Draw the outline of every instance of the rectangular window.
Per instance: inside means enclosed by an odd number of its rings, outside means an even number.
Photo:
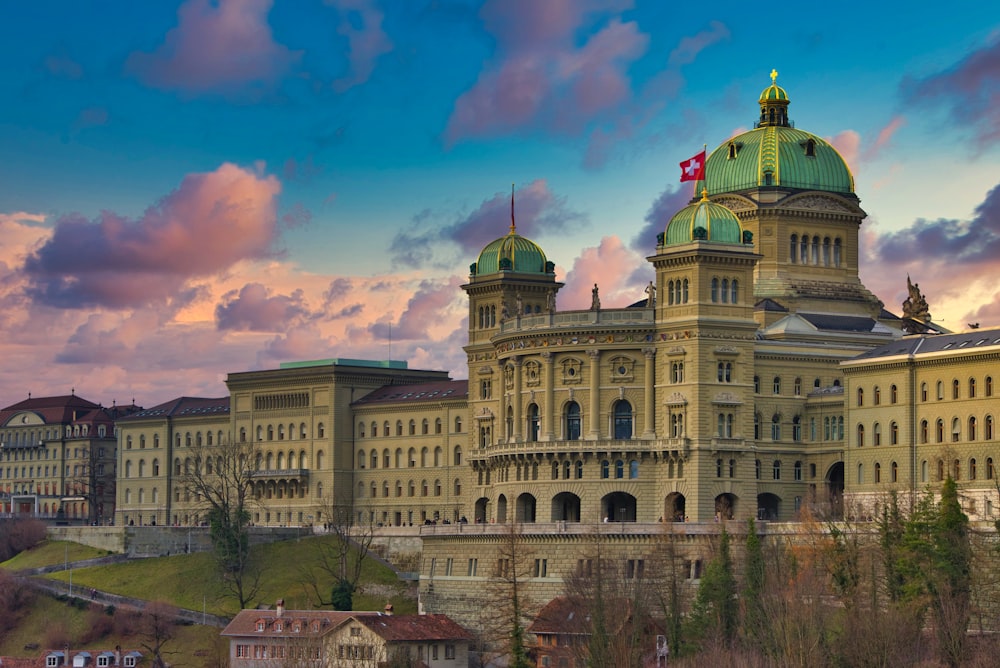
[[[444,657],[446,660],[451,659],[455,659],[456,651],[455,645],[446,644],[444,650]]]
[[[533,577],[547,577],[547,559],[534,559]]]
[[[431,646],[431,656],[432,660],[437,660],[439,652],[438,646],[439,645],[435,644]]]
[[[446,569],[445,576],[452,576],[453,562],[453,558],[447,558],[446,563]]]
[[[644,559],[627,559],[625,566],[625,579],[638,579],[642,578],[644,571]]]
[[[476,574],[478,563],[478,559],[474,558],[470,558],[468,561],[468,576],[473,578]]]

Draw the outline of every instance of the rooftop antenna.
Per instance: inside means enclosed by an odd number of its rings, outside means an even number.
[[[392,357],[391,352],[392,334],[391,331],[391,320],[388,324],[388,356],[387,361],[391,361]]]

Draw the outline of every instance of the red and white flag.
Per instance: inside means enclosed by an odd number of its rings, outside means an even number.
[[[685,161],[680,163],[681,173],[680,182],[691,181],[697,181],[704,180],[705,174],[705,169],[706,151],[705,150]]]

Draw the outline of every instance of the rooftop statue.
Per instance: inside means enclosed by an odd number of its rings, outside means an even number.
[[[912,283],[909,276],[907,276],[907,282],[908,296],[902,304],[903,314],[904,318],[910,318],[925,321],[930,321],[931,317],[928,304],[925,298],[920,292],[918,283]]]

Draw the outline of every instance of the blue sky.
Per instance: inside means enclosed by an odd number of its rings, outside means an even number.
[[[225,373],[297,359],[387,356],[390,325],[393,356],[419,366],[462,372],[465,306],[460,286],[480,246],[506,232],[510,183],[517,191],[519,230],[542,245],[566,282],[558,307],[586,306],[591,282],[600,282],[606,307],[640,299],[655,233],[690,194],[678,184],[678,162],[751,126],[772,67],[791,97],[790,115],[797,126],[831,140],[850,163],[864,209],[862,278],[893,311],[903,301],[907,272],[919,280],[936,319],[956,330],[967,322],[1000,323],[993,256],[1000,230],[1000,110],[1000,13],[981,3],[911,3],[903,13],[874,3],[838,3],[836,9],[802,4],[786,12],[739,3],[668,3],[657,0],[325,1],[45,2],[0,6],[0,223],[4,248],[0,277],[6,368],[0,372],[0,403],[71,390],[105,403],[135,399],[147,406],[181,394],[223,395]]]

